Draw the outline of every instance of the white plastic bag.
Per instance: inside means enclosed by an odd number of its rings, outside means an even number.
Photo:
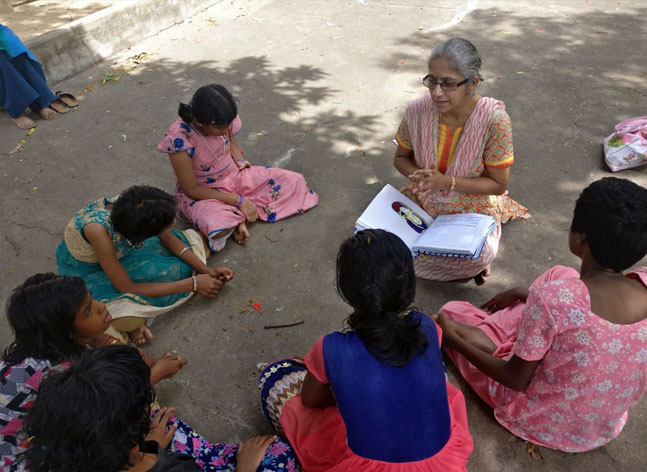
[[[604,139],[604,147],[605,161],[609,168],[614,172],[647,164],[647,116],[638,117],[619,123],[615,126],[615,132]]]

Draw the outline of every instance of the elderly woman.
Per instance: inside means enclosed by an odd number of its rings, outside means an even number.
[[[529,218],[528,210],[507,196],[507,187],[511,165],[514,161],[510,119],[502,102],[492,98],[479,96],[476,92],[480,79],[481,59],[474,45],[465,39],[454,38],[435,48],[428,61],[429,72],[423,79],[423,84],[430,89],[428,94],[410,102],[396,135],[398,145],[393,164],[399,172],[409,178],[409,183],[402,191],[420,205],[433,217],[443,214],[464,213],[478,213],[491,215],[501,224],[518,217]],[[497,254],[501,231],[500,224],[489,236],[479,258],[471,259],[422,255],[415,260],[416,276],[432,280],[447,281],[473,277],[480,286],[490,274],[490,264]]]

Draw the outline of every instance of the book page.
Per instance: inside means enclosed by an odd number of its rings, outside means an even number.
[[[497,224],[491,216],[472,213],[444,215],[436,217],[432,225],[419,239],[415,245],[418,249],[442,253],[449,253],[471,255],[477,250],[480,244],[489,232],[493,224]]]
[[[381,229],[389,231],[399,236],[411,250],[421,234],[429,227],[433,220],[424,210],[389,184],[387,184],[372,201],[356,222],[357,230],[370,229]]]

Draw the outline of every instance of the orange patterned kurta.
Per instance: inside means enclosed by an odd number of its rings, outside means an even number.
[[[426,95],[409,103],[407,110],[395,137],[400,146],[413,150],[415,163],[422,168],[435,168],[447,175],[470,178],[482,176],[487,173],[487,168],[500,168],[510,166],[514,161],[514,155],[510,119],[502,102],[486,97],[480,99],[463,128],[452,129],[440,123],[438,113],[430,96]],[[427,202],[420,202],[412,192],[412,187],[408,185],[402,189],[403,193],[419,204],[433,217],[443,214],[466,213],[478,213],[491,215],[501,224],[518,217],[526,218],[530,216],[527,209],[505,195],[479,195],[445,190],[434,193]],[[489,236],[480,259],[463,259],[435,256],[420,257],[415,260],[416,274],[421,277],[433,280],[452,280],[471,277],[483,271],[496,256],[501,231],[500,226]]]

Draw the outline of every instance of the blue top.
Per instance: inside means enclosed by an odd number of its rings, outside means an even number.
[[[429,346],[421,356],[416,357],[403,367],[387,366],[369,353],[358,335],[352,331],[346,333],[334,332],[324,337],[322,349],[326,373],[336,399],[339,410],[347,429],[347,441],[350,448],[356,455],[369,459],[395,463],[419,461],[431,457],[441,450],[450,438],[451,424],[447,395],[445,370],[441,355],[435,323],[426,315],[414,311],[413,316],[421,321],[420,329],[426,333],[429,340]]]
[[[31,59],[37,62],[36,58],[32,53],[13,32],[10,28],[4,25],[0,24],[0,51],[6,52],[9,57],[13,58],[23,53],[27,53]]]

